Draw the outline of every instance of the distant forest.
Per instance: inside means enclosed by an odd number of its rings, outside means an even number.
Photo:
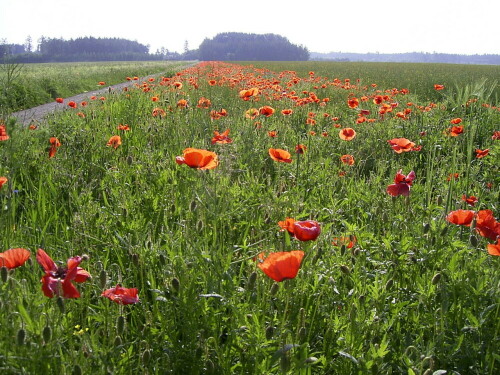
[[[346,53],[342,52],[320,53],[316,53],[312,52],[310,59],[317,61],[348,61],[357,62],[361,61],[366,62],[402,62],[425,63],[440,63],[463,64],[488,65],[500,65],[500,55],[493,54],[473,55],[450,54],[440,53],[426,53],[422,52],[400,53],[387,54],[377,53]]]
[[[217,34],[213,39],[205,39],[199,47],[198,54],[200,60],[208,61],[212,60],[233,61],[307,61],[309,58],[309,51],[304,47],[295,45],[289,42],[287,38],[274,34],[251,34],[231,32]]]
[[[84,37],[67,40],[60,38],[47,38],[42,36],[35,44],[28,35],[25,44],[10,44],[5,40],[0,40],[0,60],[27,63],[57,62],[98,61],[136,61],[155,60],[250,61],[336,61],[399,62],[444,63],[463,64],[481,64],[500,65],[500,55],[495,54],[473,55],[416,52],[387,54],[375,53],[345,53],[341,52],[321,53],[309,52],[307,48],[290,43],[287,38],[274,34],[253,34],[230,32],[217,34],[213,39],[205,39],[200,45],[198,49],[189,50],[187,40],[183,53],[172,52],[165,48],[161,48],[153,53],[149,52],[150,46],[120,38],[104,38]]]

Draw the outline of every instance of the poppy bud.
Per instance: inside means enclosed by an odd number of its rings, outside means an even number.
[[[204,226],[203,220],[199,220],[196,225],[196,228],[199,233],[203,228]]]
[[[166,257],[165,254],[161,253],[160,253],[159,257],[159,261],[161,265],[165,265],[166,261]]]
[[[344,255],[346,251],[346,245],[344,244],[342,244],[340,250],[341,255]]]
[[[433,370],[429,369],[428,369],[422,374],[425,375],[431,375],[433,374]]]
[[[287,373],[290,369],[291,365],[291,362],[289,357],[285,352],[281,357],[280,366],[283,373]]]
[[[432,282],[433,285],[435,285],[439,282],[441,277],[441,273],[436,273],[433,277],[431,282]]]
[[[114,346],[117,347],[122,345],[122,340],[120,336],[116,336],[114,342]]]
[[[52,333],[50,326],[46,325],[48,326],[45,326],[42,332],[42,336],[45,343],[48,343],[50,341]]]
[[[107,275],[105,270],[103,268],[100,272],[99,277],[99,284],[101,289],[104,289],[106,285],[107,279]]]
[[[133,264],[136,266],[140,265],[139,264],[139,255],[137,253],[133,253],[131,256]]]
[[[72,375],[82,375],[82,371],[81,367],[77,364],[75,366],[74,364]]]
[[[355,305],[353,305],[349,314],[349,318],[352,320],[356,320],[355,319],[357,315],[357,310]]]
[[[147,349],[147,350],[144,351],[142,355],[142,361],[144,365],[148,364],[150,360],[151,356],[151,351]]]
[[[423,226],[423,232],[424,234],[428,233],[430,229],[430,225],[429,223],[425,223]]]
[[[318,358],[313,356],[306,358],[305,363],[308,364],[312,364],[318,361]]]
[[[273,336],[274,332],[274,328],[273,326],[269,326],[266,328],[265,335],[265,336],[267,340],[271,340]]]
[[[128,165],[131,165],[133,162],[133,157],[130,155],[128,155],[126,161]]]
[[[442,205],[443,201],[443,197],[440,195],[438,195],[436,199],[437,206],[438,204],[439,206]]]
[[[361,304],[364,303],[366,298],[365,295],[360,295],[358,298],[358,300]]]
[[[445,226],[442,230],[440,235],[443,237],[444,236],[445,236],[448,231],[448,226]]]
[[[20,345],[24,345],[26,336],[26,331],[23,329],[19,329],[17,335],[17,345],[22,346]]]
[[[272,296],[276,295],[277,291],[278,293],[279,288],[279,284],[277,283],[273,283],[273,284],[270,290],[270,295]]]
[[[305,327],[301,327],[298,332],[298,337],[300,342],[302,342],[306,339],[307,333],[306,329]]]
[[[255,288],[255,285],[257,277],[257,273],[255,271],[249,276],[247,284],[247,290],[251,291],[252,290]]]
[[[56,303],[62,315],[63,314],[65,313],[65,305],[64,300],[62,296],[58,296]]]
[[[385,287],[386,290],[390,290],[392,287],[394,283],[393,279],[389,279],[386,284]]]
[[[125,318],[121,315],[117,318],[116,327],[117,333],[118,335],[122,335],[124,331],[125,325]]]
[[[173,278],[171,281],[171,284],[174,291],[178,293],[180,289],[180,282],[177,278]]]
[[[341,264],[340,269],[342,272],[343,273],[348,275],[349,273],[350,275],[350,270],[346,265],[342,265]]]
[[[195,211],[197,207],[197,203],[196,200],[192,200],[194,201],[191,201],[190,205],[189,209],[190,207],[190,211]]]
[[[472,235],[470,235],[469,239],[470,243],[473,247],[477,247],[478,245],[478,238],[476,236]]]
[[[8,278],[8,270],[6,266],[2,266],[0,269],[0,277],[3,283],[7,282]]]

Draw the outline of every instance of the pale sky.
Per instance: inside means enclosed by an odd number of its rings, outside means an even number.
[[[431,52],[469,54],[500,54],[500,0],[340,0],[252,0],[248,1],[230,0],[145,0],[141,1],[117,0],[0,0],[0,40],[6,39],[8,43],[24,44],[27,37],[31,36],[35,45],[40,36],[68,39],[88,36],[126,38],[150,46],[151,54],[163,46],[170,51],[183,52],[186,40],[190,49],[196,49],[205,38],[212,38],[221,32],[240,32],[261,34],[272,33],[286,37],[291,43],[307,47],[310,52],[378,52],[382,53]]]

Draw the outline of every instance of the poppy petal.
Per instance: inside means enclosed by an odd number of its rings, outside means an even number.
[[[43,249],[38,249],[36,256],[36,258],[37,262],[41,265],[45,272],[57,271],[57,266],[53,260],[50,257]]]
[[[30,256],[31,253],[27,250],[22,248],[13,248],[15,249],[10,249],[0,254],[0,267],[4,266],[10,269],[16,268],[23,265],[27,260]]]

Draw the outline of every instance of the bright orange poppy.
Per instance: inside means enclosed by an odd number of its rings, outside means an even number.
[[[177,107],[182,108],[186,108],[188,107],[188,103],[187,100],[183,99],[180,99],[177,103]]]
[[[215,86],[217,83],[217,81],[215,80],[209,80],[208,82],[210,86]]]
[[[7,134],[6,130],[6,126],[4,125],[0,125],[0,141],[5,141],[9,139],[11,137]]]
[[[183,156],[176,156],[176,163],[179,165],[186,164],[191,168],[195,168],[204,170],[217,168],[218,163],[218,156],[213,152],[203,149],[187,148],[183,150]]]
[[[129,131],[130,129],[129,125],[127,124],[119,124],[117,128],[119,130],[125,131]]]
[[[463,133],[464,126],[454,126],[448,129],[449,135],[455,137]]]
[[[476,158],[482,158],[488,155],[490,150],[489,149],[479,150],[481,149],[477,149],[475,150],[476,154]]]
[[[446,87],[444,85],[440,84],[434,84],[434,89],[437,91],[442,90]]]
[[[470,226],[475,216],[475,212],[476,211],[459,209],[459,210],[452,211],[446,216],[446,220],[451,223],[457,225],[461,225]]]
[[[228,137],[228,135],[230,131],[230,129],[226,129],[223,133],[219,133],[218,131],[214,131],[214,136],[211,140],[212,144],[218,143],[219,144],[226,144],[231,143],[233,142],[231,138]]]
[[[287,252],[279,252],[271,253],[263,259],[263,261],[257,265],[267,276],[276,281],[279,282],[289,279],[295,278],[300,268],[305,252],[298,250]],[[259,259],[264,258],[263,254],[260,254]]]
[[[343,128],[345,129],[341,129],[339,133],[339,137],[343,140],[348,141],[350,141],[356,137],[356,132],[354,129],[350,128]]]
[[[255,108],[250,108],[252,109],[248,109],[245,113],[245,117],[252,120],[256,118],[259,114],[259,110]]]
[[[59,97],[54,100],[58,103],[63,103],[64,101],[64,99]]]
[[[407,152],[413,150],[415,146],[415,143],[405,138],[395,138],[387,141],[390,145],[393,150],[397,153]]]
[[[342,155],[340,158],[341,162],[343,163],[351,166],[352,165],[355,163],[354,157],[351,155],[345,154],[347,155]]]
[[[289,234],[292,235],[294,234],[294,227],[295,219],[291,218],[287,218],[283,221],[279,221],[278,224],[280,227],[281,228],[280,231],[288,231]]]
[[[211,101],[208,99],[204,97],[203,97],[198,100],[197,108],[209,108],[211,105]]]
[[[0,253],[0,267],[4,266],[9,269],[17,268],[23,265],[27,261],[30,256],[30,252],[28,250],[21,248],[13,248],[15,249],[10,249],[4,252]]]
[[[354,108],[358,107],[359,103],[359,99],[358,99],[354,97],[355,98],[352,98],[348,99],[348,105],[350,108]]]
[[[292,114],[293,112],[293,110],[291,109],[284,109],[280,112],[284,115],[287,116]]]
[[[180,82],[177,81],[173,83],[174,87],[178,88],[176,89],[181,89],[183,86],[184,85]]]
[[[106,146],[110,146],[116,149],[122,144],[121,139],[121,137],[117,135],[111,136],[107,143]]]
[[[8,182],[8,178],[4,177],[5,176],[0,176],[0,187],[1,189],[3,185]]]
[[[460,118],[455,118],[451,120],[450,119],[450,123],[456,125],[457,125],[462,122],[462,119]]]
[[[276,149],[270,148],[269,150],[269,154],[271,158],[275,161],[280,162],[290,163],[292,162],[291,155],[288,151],[281,149]]]
[[[500,256],[500,237],[495,244],[488,244],[487,247],[488,252],[490,255],[499,256]]]
[[[75,102],[74,101],[70,101],[69,103],[68,101],[68,106],[72,108],[77,108],[78,104]]]
[[[253,88],[239,91],[239,97],[244,100],[247,101],[251,98],[259,94],[259,89],[255,87]]]
[[[268,136],[272,138],[273,138],[277,137],[278,133],[279,132],[272,130],[274,131],[268,131]]]
[[[61,145],[61,142],[56,137],[52,137],[48,140],[51,145],[49,149],[49,158],[50,158],[54,157],[57,151],[58,147],[62,146]]]

